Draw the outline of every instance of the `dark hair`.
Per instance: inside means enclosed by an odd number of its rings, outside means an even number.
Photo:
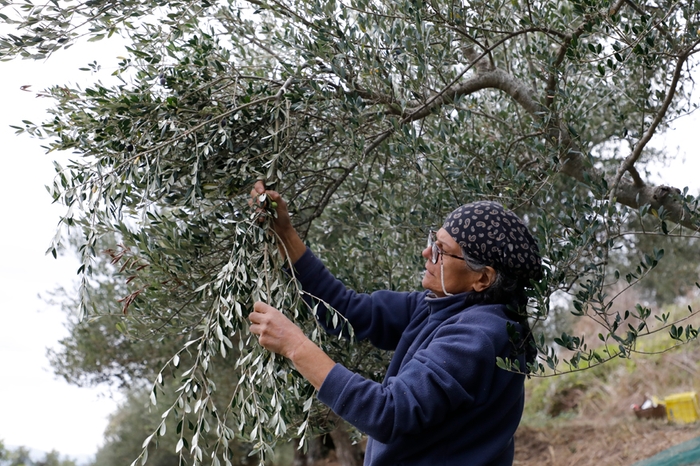
[[[511,342],[514,347],[515,355],[525,354],[526,363],[533,364],[537,356],[537,351],[528,320],[527,308],[528,298],[525,290],[529,284],[507,274],[495,267],[491,266],[496,271],[496,277],[488,288],[478,293],[481,298],[479,302],[487,304],[505,304],[508,309],[508,316],[520,325],[525,335],[516,334]],[[462,251],[467,268],[478,273],[488,266],[474,259],[463,246]],[[523,372],[528,372],[526,368],[522,368]]]

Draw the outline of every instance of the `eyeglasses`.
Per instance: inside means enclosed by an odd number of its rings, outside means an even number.
[[[427,243],[427,247],[431,248],[431,260],[433,264],[436,264],[440,255],[447,256],[459,259],[464,259],[463,257],[447,253],[440,249],[436,242],[436,233],[434,230],[430,230]]]

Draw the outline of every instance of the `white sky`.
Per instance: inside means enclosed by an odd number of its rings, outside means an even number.
[[[117,407],[107,388],[88,389],[74,387],[54,377],[45,356],[47,347],[52,347],[67,333],[63,326],[65,318],[61,311],[46,305],[38,296],[60,284],[70,286],[76,278],[77,260],[70,257],[53,258],[44,254],[53,236],[62,207],[52,205],[44,186],[51,183],[53,176],[52,161],[56,154],[45,155],[40,141],[25,136],[16,137],[9,124],[20,125],[23,118],[38,123],[44,120],[45,108],[49,101],[35,97],[35,93],[54,84],[85,82],[96,78],[76,69],[96,59],[104,68],[102,79],[106,80],[116,64],[120,49],[113,43],[99,42],[78,46],[57,54],[46,62],[17,61],[0,63],[0,100],[3,110],[0,114],[0,145],[2,169],[0,173],[0,244],[3,248],[0,263],[0,375],[0,440],[11,446],[21,445],[44,451],[56,450],[72,457],[85,457],[94,454],[101,442],[108,415]],[[697,139],[700,118],[680,120],[664,143],[673,154],[679,146],[679,157],[670,169],[664,169],[663,183],[678,187],[691,186],[691,192],[700,192],[699,161]],[[30,92],[19,90],[23,85],[31,85]]]
[[[72,457],[83,457],[94,454],[101,443],[108,415],[117,407],[107,388],[89,389],[72,386],[54,376],[46,358],[46,349],[68,334],[63,325],[65,317],[59,309],[47,305],[37,296],[62,285],[70,287],[75,280],[79,261],[71,256],[61,257],[57,260],[44,254],[50,243],[63,208],[53,203],[44,186],[52,183],[54,154],[47,155],[40,146],[41,142],[26,135],[16,136],[9,125],[22,126],[21,119],[40,123],[46,119],[45,109],[50,100],[35,97],[36,93],[54,84],[85,82],[96,78],[77,69],[92,61],[116,64],[119,51],[114,44],[99,42],[75,47],[44,62],[20,61],[0,62],[0,100],[3,110],[0,114],[0,224],[0,244],[3,248],[0,263],[0,392],[0,439],[8,446],[24,446],[43,451],[55,450]],[[19,90],[23,85],[31,85],[30,92]],[[104,72],[107,77],[114,68]]]

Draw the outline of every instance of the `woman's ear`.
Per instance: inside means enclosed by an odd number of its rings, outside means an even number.
[[[494,282],[497,274],[494,268],[487,266],[480,271],[480,276],[473,285],[474,292],[481,292],[489,288]]]

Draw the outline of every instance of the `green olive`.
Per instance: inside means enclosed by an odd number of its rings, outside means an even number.
[[[273,201],[270,204],[270,205],[272,209],[276,209],[278,205],[277,202]]]

